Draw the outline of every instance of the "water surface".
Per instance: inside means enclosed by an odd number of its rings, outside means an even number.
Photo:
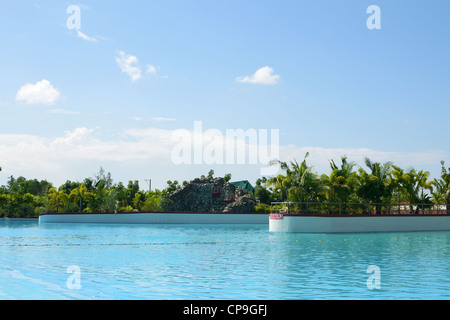
[[[265,225],[122,225],[80,224],[57,224],[39,225],[37,221],[0,221],[0,299],[255,299],[259,300],[336,299],[450,299],[450,232],[347,234],[304,234],[270,233]],[[369,289],[367,281],[372,274],[367,272],[368,266],[376,266],[379,270],[380,289]],[[66,272],[70,265],[80,269],[80,288],[70,288],[67,281],[73,274]]]

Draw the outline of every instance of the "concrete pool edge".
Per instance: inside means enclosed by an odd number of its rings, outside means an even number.
[[[368,215],[364,216],[344,215],[308,215],[253,213],[196,213],[175,212],[171,213],[50,213],[40,215],[38,220],[40,224],[53,223],[92,223],[115,224],[251,224],[268,225],[269,232],[323,233],[393,232],[426,231],[450,231],[450,215]]]
[[[428,231],[450,231],[450,215],[388,215],[378,216],[374,215],[368,216],[349,216],[301,215],[293,215],[271,214],[269,221],[269,232],[276,232],[316,233],[350,233],[387,232],[405,232]]]
[[[269,214],[265,213],[191,213],[177,212],[175,213],[87,213],[47,213],[39,216],[39,223],[107,223],[130,224],[269,224]]]

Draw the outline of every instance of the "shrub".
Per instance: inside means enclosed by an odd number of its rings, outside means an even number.
[[[259,205],[255,206],[255,212],[260,213],[270,213],[271,211],[271,206],[268,205],[264,203],[260,203]]]

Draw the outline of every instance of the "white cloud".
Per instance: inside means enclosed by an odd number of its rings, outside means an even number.
[[[146,129],[145,131],[133,130],[122,132],[118,140],[106,139],[101,139],[97,137],[100,133],[98,128],[92,129],[82,127],[67,132],[59,136],[50,138],[36,135],[0,134],[0,150],[2,150],[1,164],[0,185],[5,184],[7,176],[11,175],[42,179],[52,182],[56,185],[60,185],[68,179],[78,181],[94,173],[100,166],[122,168],[112,172],[125,180],[134,174],[135,169],[146,171],[149,163],[165,165],[170,158],[171,142],[171,131],[156,129]]]
[[[126,54],[122,51],[117,52],[120,56],[116,57],[116,61],[122,72],[128,74],[133,82],[138,80],[142,78],[142,71],[140,67],[138,65],[139,62],[137,57],[132,55]]]
[[[147,65],[146,73],[149,74],[156,74],[157,72],[157,70],[155,66],[151,65]]]
[[[47,110],[47,113],[55,114],[70,115],[77,115],[81,113],[79,112],[70,110],[59,108],[54,108],[56,109],[51,109]]]
[[[280,76],[279,75],[275,75],[273,74],[274,70],[268,66],[266,66],[259,69],[251,76],[238,77],[236,78],[236,82],[243,83],[266,84],[275,84],[279,82]]]
[[[23,101],[29,104],[38,104],[53,105],[60,97],[60,92],[52,86],[52,84],[48,80],[44,79],[34,84],[29,83],[21,87],[18,91],[16,95],[16,101]]]
[[[364,160],[367,157],[376,162],[384,163],[389,161],[403,168],[414,167],[421,170],[425,166],[440,166],[440,161],[444,159],[448,158],[448,153],[442,150],[433,150],[410,152],[398,152],[378,150],[367,148],[339,148],[307,147],[301,147],[293,145],[280,146],[280,157],[282,161],[291,161],[295,158],[298,162],[302,161],[307,151],[310,155],[307,159],[307,163],[314,166],[315,170],[319,173],[329,173],[330,169],[330,165],[329,161],[333,159],[336,163],[340,163],[341,156],[347,156],[348,160],[354,162],[365,169]]]
[[[259,69],[251,76],[238,77],[236,78],[236,82],[243,83],[247,83],[272,85],[278,83],[280,77],[279,75],[275,75],[273,74],[274,70],[268,66],[266,66]]]
[[[185,166],[178,166],[173,162],[172,151],[180,142],[172,139],[178,130],[170,130],[154,128],[122,130],[116,137],[103,138],[100,128],[79,127],[52,138],[35,135],[0,134],[0,150],[2,150],[0,184],[4,184],[8,175],[45,179],[59,185],[70,179],[82,179],[92,174],[101,166],[110,168],[115,166],[117,170],[112,172],[114,176],[123,175],[119,178],[128,179],[134,174],[142,178],[142,172],[148,172],[149,168],[153,168],[152,174],[155,179],[160,175],[163,182],[174,177],[176,171],[193,172],[196,168],[193,164],[187,171]],[[364,167],[364,156],[374,161],[381,162],[391,161],[403,168],[412,167],[426,170],[435,169],[434,174],[438,176],[440,172],[440,160],[448,159],[448,153],[441,150],[434,150],[411,152],[390,152],[365,148],[329,148],[288,145],[280,145],[279,156],[281,161],[302,161],[306,152],[311,153],[306,162],[314,167],[314,172],[330,174],[329,160],[334,159],[338,164],[341,156],[346,155],[348,159]],[[256,165],[245,165],[245,171],[242,165],[236,164],[220,165],[218,169],[232,173],[235,178],[241,170],[241,178],[255,181],[260,175],[260,167],[266,167],[265,162]],[[220,150],[224,143],[222,139],[214,139],[215,131],[204,131],[203,149],[214,150],[216,145]],[[250,150],[250,142],[237,141],[235,150]],[[188,137],[194,137],[194,130],[185,130]],[[209,164],[204,170],[199,167],[202,171],[212,169]],[[226,132],[216,131],[220,135]],[[156,167],[165,169],[158,171]]]
[[[133,82],[137,81],[143,77],[143,72],[144,74],[157,75],[159,68],[159,66],[155,66],[150,64],[145,65],[145,67],[141,66],[137,57],[126,53],[122,51],[118,51],[118,56],[116,57],[116,61],[122,72],[128,74]]]
[[[152,118],[152,120],[159,121],[176,121],[176,119],[174,118],[157,117],[156,117]]]
[[[90,135],[95,129],[90,129],[83,127],[74,129],[73,131],[67,131],[64,137],[59,137],[53,140],[50,146],[51,148],[58,149],[83,145],[87,146],[91,143],[95,141]]]
[[[83,33],[79,30],[77,28],[77,33],[78,37],[84,40],[91,42],[98,42],[98,39],[96,38],[90,37]]]

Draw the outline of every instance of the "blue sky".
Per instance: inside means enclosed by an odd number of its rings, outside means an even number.
[[[152,178],[152,186],[162,188],[167,180],[190,180],[214,168],[217,176],[230,172],[234,180],[247,179],[253,182],[261,176],[260,165],[217,164],[175,165],[170,156],[173,145],[169,138],[175,129],[193,130],[194,121],[202,121],[203,129],[216,129],[223,132],[228,129],[278,129],[281,160],[302,159],[306,151],[310,151],[309,163],[314,165],[319,173],[328,173],[328,161],[345,155],[362,166],[365,155],[376,161],[393,161],[400,166],[428,170],[435,176],[439,175],[441,159],[450,163],[447,127],[450,96],[450,29],[448,23],[450,8],[448,1],[384,1],[376,0],[320,1],[180,0],[158,1],[24,1],[0,2],[0,167],[0,184],[4,184],[10,175],[49,180],[58,185],[67,180],[80,180],[95,174],[101,166],[112,173],[114,181],[140,180],[142,189],[146,179]],[[381,11],[381,29],[369,30],[366,25],[369,5],[378,5]],[[69,29],[67,8],[72,5],[80,7],[80,29]]]

